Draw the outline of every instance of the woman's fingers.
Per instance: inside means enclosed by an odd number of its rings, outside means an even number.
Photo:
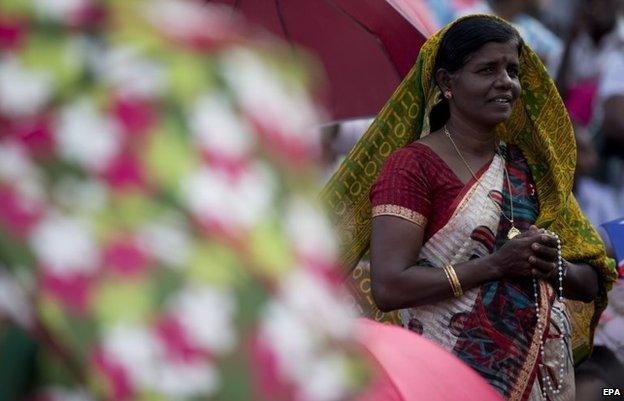
[[[558,242],[556,237],[549,234],[541,234],[539,240],[541,244],[551,247],[556,249],[558,245]]]
[[[548,234],[543,230],[533,226],[524,232],[511,240],[500,250],[505,255],[504,259],[509,266],[507,273],[511,276],[531,276],[542,279],[547,278],[556,271],[556,267],[555,263],[557,259],[556,239]]]
[[[532,250],[536,256],[546,261],[551,262],[555,262],[558,257],[558,253],[557,249],[549,246],[545,246],[535,242],[531,246]]]
[[[534,225],[531,225],[528,230],[525,231],[516,237],[517,239],[524,238],[531,238],[536,237],[537,239],[536,241],[542,244],[556,249],[558,244],[556,237],[548,233],[545,229],[541,229]]]
[[[536,235],[540,233],[540,230],[535,226],[533,225],[529,227],[529,229],[519,234],[518,236],[514,237],[514,239],[518,239],[531,237]]]
[[[556,265],[552,262],[548,262],[538,257],[534,256],[530,256],[528,260],[534,273],[537,270],[542,277],[548,277],[552,274],[556,267]]]

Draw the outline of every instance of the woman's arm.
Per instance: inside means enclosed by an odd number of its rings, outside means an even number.
[[[572,263],[564,260],[566,267],[566,271],[563,283],[563,296],[567,299],[582,301],[587,303],[593,301],[597,295],[599,290],[599,278],[597,273],[590,265],[582,263]],[[559,286],[558,273],[558,269],[556,269],[550,276],[550,282],[557,291]]]
[[[378,216],[373,218],[371,242],[371,271],[372,293],[378,307],[383,311],[388,311],[430,303],[453,296],[452,288],[443,269],[417,265],[418,257],[422,243],[424,232],[424,228],[406,220],[395,216]],[[494,266],[482,260],[469,261],[454,266],[460,282],[464,291],[497,278],[497,272]]]
[[[454,296],[452,288],[443,269],[417,265],[418,258],[424,235],[424,227],[398,217],[382,215],[373,217],[371,243],[371,275],[372,293],[379,310],[388,311],[431,303]],[[548,237],[534,231],[530,231],[510,240],[498,251],[488,256],[457,264],[454,267],[463,290],[466,291],[487,282],[507,278],[531,276],[535,270],[539,272],[550,272],[553,264],[545,262],[532,251],[531,244],[548,241]],[[533,256],[533,263],[528,261]]]

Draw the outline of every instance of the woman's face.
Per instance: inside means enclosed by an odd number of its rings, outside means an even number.
[[[518,45],[514,40],[506,43],[489,42],[474,53],[460,70],[450,75],[448,82],[452,95],[450,102],[450,111],[452,116],[457,117],[488,130],[500,123],[505,121],[511,116],[512,108],[520,93]]]

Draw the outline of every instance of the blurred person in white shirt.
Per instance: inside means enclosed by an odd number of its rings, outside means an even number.
[[[600,225],[604,223],[615,219],[624,215],[624,206],[619,200],[618,194],[613,188],[594,179],[592,175],[598,167],[599,161],[599,156],[594,143],[594,139],[586,128],[577,122],[572,121],[575,129],[577,152],[577,164],[576,168],[573,192],[581,208],[592,224],[598,231],[605,242],[608,253],[612,254],[609,239],[604,229]]]

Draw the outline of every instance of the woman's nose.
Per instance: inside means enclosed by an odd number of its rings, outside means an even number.
[[[497,78],[495,84],[500,87],[506,88],[510,88],[513,84],[513,80],[512,78],[507,71],[501,71],[497,76]]]

